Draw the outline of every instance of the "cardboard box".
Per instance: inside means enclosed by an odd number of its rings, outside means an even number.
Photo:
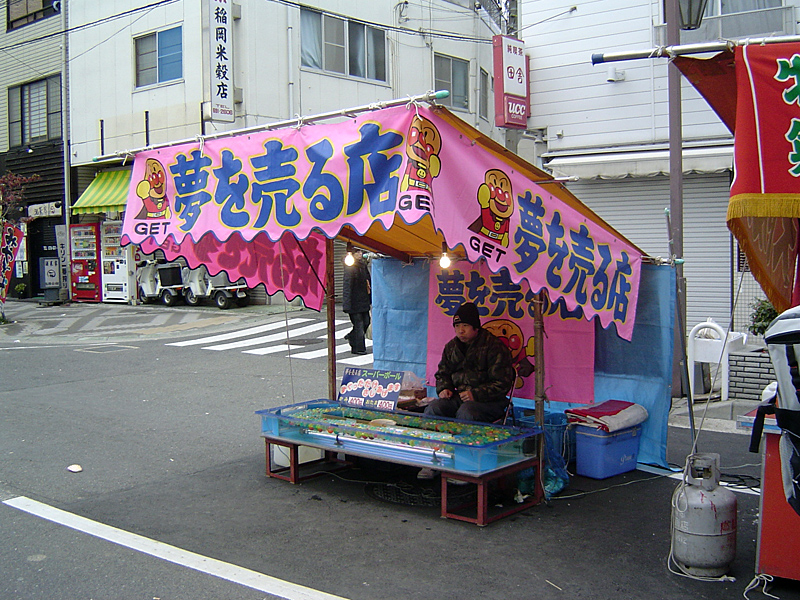
[[[576,451],[577,455],[576,474],[596,479],[603,479],[636,469],[642,427],[638,425],[610,433],[590,427],[579,425],[576,432]]]

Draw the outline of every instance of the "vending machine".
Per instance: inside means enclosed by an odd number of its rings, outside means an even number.
[[[100,224],[102,271],[102,302],[131,302],[135,290],[132,246],[120,247],[122,221],[106,221]]]
[[[95,302],[101,302],[101,279],[98,260],[98,253],[100,245],[99,232],[99,227],[97,223],[70,225],[71,271],[71,285],[72,299],[76,301]]]

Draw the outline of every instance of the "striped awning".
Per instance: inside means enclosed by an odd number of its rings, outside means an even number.
[[[72,212],[76,214],[120,212],[125,209],[131,174],[131,169],[100,171],[92,182],[72,207]]]

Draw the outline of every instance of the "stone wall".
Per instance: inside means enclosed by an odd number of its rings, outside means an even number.
[[[761,401],[761,394],[765,386],[775,380],[774,370],[766,348],[762,347],[749,347],[743,350],[729,353],[729,397],[733,400],[746,400]]]

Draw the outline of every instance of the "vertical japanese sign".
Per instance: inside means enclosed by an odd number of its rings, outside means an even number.
[[[495,126],[504,127],[526,129],[529,112],[528,62],[524,50],[524,44],[521,40],[497,34],[493,39],[493,54],[495,109]]]
[[[729,227],[745,252],[753,274],[775,307],[781,311],[793,305],[792,294],[798,251],[798,237],[797,220],[800,216],[800,44],[771,44],[767,45],[749,45],[735,48],[737,84],[737,105],[734,154],[735,167],[727,218]]]
[[[5,222],[0,229],[2,236],[0,240],[0,303],[5,303],[9,284],[12,277],[12,272],[13,266],[23,235],[22,231],[10,223]]]
[[[211,117],[212,121],[234,122],[234,95],[232,51],[233,45],[231,36],[232,30],[231,25],[232,13],[230,0],[209,0],[209,23],[211,86]]]

